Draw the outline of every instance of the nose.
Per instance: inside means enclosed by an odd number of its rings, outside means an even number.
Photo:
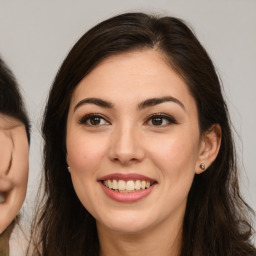
[[[145,151],[143,147],[143,144],[139,137],[140,137],[139,133],[135,128],[131,127],[123,127],[113,132],[113,136],[111,138],[110,144],[111,146],[109,152],[110,159],[113,161],[118,162],[124,165],[128,165],[134,163],[142,161],[145,155]]]

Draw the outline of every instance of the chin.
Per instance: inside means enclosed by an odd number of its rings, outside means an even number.
[[[140,214],[132,212],[127,213],[127,211],[125,214],[121,213],[115,214],[110,214],[109,217],[105,216],[100,220],[96,220],[97,226],[103,226],[107,229],[114,231],[112,232],[125,233],[129,234],[132,233],[140,233],[150,228],[153,224],[153,220],[151,220],[149,216],[145,217],[147,215],[140,213]]]

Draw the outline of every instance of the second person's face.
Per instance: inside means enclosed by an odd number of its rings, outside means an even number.
[[[29,149],[27,136],[24,124],[20,121],[14,118],[1,114],[0,115],[0,234],[4,231],[17,215],[24,201],[26,193],[27,185],[29,162]]]
[[[198,169],[201,144],[199,130],[196,104],[182,78],[168,65],[158,51],[150,50],[146,50],[139,52],[133,52],[110,57],[106,59],[101,63],[79,83],[73,94],[68,115],[66,144],[67,148],[67,162],[70,167],[71,178],[78,197],[83,205],[95,218],[99,229],[103,227],[113,231],[134,233],[144,231],[149,231],[161,223],[167,224],[175,221],[180,222],[184,215],[188,193],[192,183],[196,169]]]

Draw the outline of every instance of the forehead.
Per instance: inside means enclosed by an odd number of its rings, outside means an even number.
[[[140,100],[147,98],[167,96],[171,96],[179,98],[186,102],[195,101],[190,94],[186,84],[179,74],[172,69],[161,53],[155,50],[144,50],[140,51],[130,52],[108,57],[98,65],[79,83],[74,92],[72,98],[72,103],[77,102],[85,97],[102,97],[109,100],[122,100],[124,98],[128,98]]]

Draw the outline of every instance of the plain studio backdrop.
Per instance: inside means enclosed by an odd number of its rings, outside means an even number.
[[[42,168],[42,142],[40,134],[41,119],[48,92],[57,71],[65,57],[73,45],[87,30],[101,21],[114,15],[124,12],[141,11],[156,14],[173,16],[181,18],[191,25],[195,33],[208,52],[213,61],[222,80],[224,89],[234,128],[239,161],[241,169],[241,187],[245,198],[255,211],[256,208],[256,124],[256,0],[131,0],[127,1],[117,0],[21,0],[0,0],[0,54],[7,63],[15,75],[21,88],[32,123],[32,137],[30,151],[30,171],[27,197],[23,212],[29,216],[33,208],[33,200],[38,187],[38,182]]]

